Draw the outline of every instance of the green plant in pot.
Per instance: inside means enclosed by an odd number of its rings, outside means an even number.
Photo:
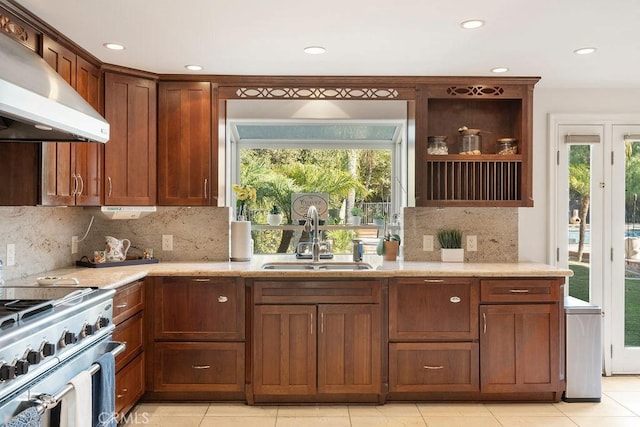
[[[363,212],[362,208],[356,206],[351,209],[352,220],[352,224],[355,225],[360,225],[361,223],[361,219]]]
[[[269,212],[267,216],[267,221],[269,225],[273,226],[277,226],[281,224],[283,218],[281,209],[277,206],[273,205]]]
[[[437,232],[437,237],[441,250],[441,261],[446,262],[464,262],[464,251],[462,248],[462,232],[458,229],[442,229]]]
[[[401,240],[400,236],[398,234],[394,234],[387,232],[382,239],[380,239],[376,249],[377,254],[383,256],[385,260],[396,260],[398,253]]]
[[[379,226],[383,226],[385,223],[386,217],[384,214],[380,213],[375,213],[373,216],[373,221],[374,225]]]

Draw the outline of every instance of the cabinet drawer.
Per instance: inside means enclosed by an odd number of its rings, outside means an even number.
[[[113,314],[113,321],[116,325],[129,317],[133,314],[143,309],[144,305],[144,290],[144,281],[137,281],[118,289],[114,297]]]
[[[398,341],[415,340],[471,340],[478,338],[478,316],[479,296],[478,283],[475,279],[465,278],[399,278],[391,281],[389,291],[389,339]]]
[[[240,340],[244,338],[244,288],[232,278],[194,277],[164,277],[157,279],[154,283],[153,295],[154,335],[155,340],[173,340],[186,341],[209,340]]]
[[[390,343],[389,348],[389,392],[466,391],[479,391],[479,352],[477,343],[463,342],[465,343]]]
[[[138,356],[123,368],[117,372],[115,382],[115,406],[116,412],[120,414],[119,420],[133,407],[144,392],[144,357]]]
[[[168,342],[154,343],[154,391],[196,392],[201,391],[240,392],[244,391],[244,344],[228,342],[204,343],[186,342],[182,343]]]
[[[127,345],[124,351],[116,357],[116,370],[118,370],[126,364],[134,357],[142,351],[143,347],[143,317],[142,312],[139,312],[120,324],[114,330],[112,335],[114,341],[123,342]]]
[[[381,286],[379,280],[301,280],[255,280],[254,285],[254,298],[256,303],[298,304],[305,303],[379,303],[381,299]]]
[[[509,279],[481,280],[481,302],[532,302],[536,301],[545,302],[555,302],[559,300],[561,279],[527,279],[511,278]]]

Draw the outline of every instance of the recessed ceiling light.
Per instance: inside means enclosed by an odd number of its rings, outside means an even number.
[[[491,69],[491,72],[496,73],[504,73],[510,70],[506,67],[495,67]]]
[[[469,20],[465,21],[460,24],[462,28],[467,29],[474,29],[482,27],[486,23],[482,20],[474,19],[473,20]]]
[[[322,54],[326,52],[326,48],[325,48],[321,46],[309,46],[304,48],[304,52],[308,54],[316,55],[318,54]]]
[[[113,50],[124,50],[125,48],[125,46],[121,44],[115,43],[104,43],[103,46],[108,49]]]
[[[574,53],[578,55],[586,55],[594,53],[596,50],[596,48],[590,47],[584,47],[586,48],[582,48],[574,50]]]
[[[187,65],[184,67],[188,70],[193,71],[199,71],[203,69],[203,67],[199,65]]]
[[[53,128],[52,127],[40,124],[35,124],[34,127],[40,130],[49,131],[53,130]]]

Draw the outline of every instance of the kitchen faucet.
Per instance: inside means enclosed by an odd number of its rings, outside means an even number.
[[[317,209],[314,205],[310,205],[308,209],[304,229],[307,233],[311,231],[310,217],[313,222],[313,230],[312,253],[312,258],[314,262],[319,261],[320,255],[320,248],[318,236],[319,236],[319,217]]]

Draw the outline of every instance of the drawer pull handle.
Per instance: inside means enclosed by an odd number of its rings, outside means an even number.
[[[487,322],[486,313],[484,313],[482,314],[483,320],[483,333],[486,334],[487,328]]]
[[[192,369],[197,369],[201,370],[203,369],[207,369],[211,368],[211,365],[192,365]]]
[[[122,309],[122,308],[126,308],[128,305],[128,303],[121,303],[123,304],[116,305],[115,308]]]
[[[194,279],[193,280],[193,281],[198,282],[210,282],[211,279],[209,278],[196,278]]]
[[[228,301],[228,297],[224,296],[225,295],[220,295],[219,297],[218,295],[217,301],[220,303],[226,303]]]
[[[429,283],[442,283],[445,281],[442,279],[424,279],[424,282]]]
[[[510,289],[510,293],[529,293],[529,290],[527,289]]]
[[[125,396],[128,391],[128,388],[127,390],[126,388],[122,390],[122,394],[119,394],[115,397],[120,398],[121,398]]]
[[[450,297],[450,302],[453,303],[457,303],[461,302],[461,298],[457,296],[454,296]]]
[[[442,369],[445,367],[441,365],[439,366],[433,366],[425,365],[424,364],[423,369],[432,370],[437,370]]]

